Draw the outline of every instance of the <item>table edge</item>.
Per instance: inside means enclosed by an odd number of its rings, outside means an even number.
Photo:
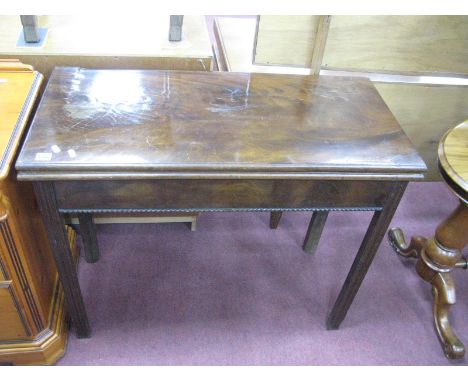
[[[396,181],[416,181],[424,179],[424,172],[404,173],[367,173],[337,172],[316,172],[312,173],[282,172],[233,172],[229,173],[225,172],[146,172],[90,172],[86,173],[80,172],[64,172],[20,171],[18,174],[18,180],[25,181],[57,181],[80,180],[85,181],[90,180],[132,180],[155,179],[198,179],[202,180],[217,179],[235,179],[258,180],[278,179],[297,180],[362,180],[371,181],[375,180]]]
[[[452,128],[445,132],[439,143],[438,148],[438,167],[441,174],[446,183],[447,183],[453,192],[463,201],[468,204],[468,190],[466,182],[455,170],[447,159],[445,151],[445,142],[450,133],[455,130],[459,126],[468,123],[467,119],[456,126]]]

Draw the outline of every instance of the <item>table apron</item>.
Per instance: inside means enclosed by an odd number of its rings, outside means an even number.
[[[312,209],[316,208],[337,209],[381,209],[391,195],[398,183],[393,181],[343,180],[301,180],[269,179],[265,180],[239,179],[183,179],[179,180],[167,179],[123,180],[55,181],[54,186],[59,210],[104,210],[127,209],[182,210],[192,209],[196,210],[223,209]]]

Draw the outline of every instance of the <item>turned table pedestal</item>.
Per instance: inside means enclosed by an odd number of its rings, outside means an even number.
[[[433,310],[434,322],[437,333],[447,357],[452,358],[462,358],[465,353],[465,347],[457,337],[451,327],[448,316],[450,307],[455,303],[455,285],[450,272],[453,268],[458,267],[466,269],[468,265],[467,260],[463,258],[461,252],[468,242],[468,121],[465,122],[448,131],[440,142],[438,152],[440,171],[445,181],[458,197],[460,201],[458,206],[449,217],[444,220],[437,228],[434,237],[428,240],[420,236],[412,237],[410,244],[406,244],[402,230],[398,228],[390,229],[389,234],[390,242],[398,254],[404,257],[412,257],[417,258],[416,269],[420,277],[431,284],[434,300]]]

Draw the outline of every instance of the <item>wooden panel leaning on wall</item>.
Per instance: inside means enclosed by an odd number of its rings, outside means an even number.
[[[430,73],[441,72],[461,75],[468,74],[468,50],[465,45],[468,38],[468,16],[376,16],[332,16],[323,61],[323,67],[344,70],[378,71]],[[258,20],[257,36],[253,61],[257,64],[309,67],[316,38],[316,32],[320,16],[305,15],[301,16],[262,16]],[[293,53],[290,47],[294,47]]]
[[[0,61],[0,112],[2,116],[0,123],[0,155],[1,159],[0,176],[0,358],[0,364],[30,365],[35,364],[51,364],[64,354],[67,336],[67,331],[63,305],[63,295],[49,248],[42,219],[39,213],[32,188],[29,184],[17,181],[17,175],[13,165],[40,87],[43,76],[28,66],[14,60]],[[70,243],[74,242],[75,233],[70,228],[68,232]],[[77,250],[74,243],[72,246],[76,257]]]

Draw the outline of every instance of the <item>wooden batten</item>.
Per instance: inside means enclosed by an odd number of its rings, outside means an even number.
[[[391,71],[397,73],[443,73],[447,75],[459,75],[468,74],[468,68],[466,64],[468,60],[468,16],[332,16],[323,59],[323,67],[342,70],[379,71]],[[276,65],[308,68],[310,64],[313,50],[317,44],[317,26],[322,16],[305,15],[301,16],[262,16],[259,19],[257,30],[254,63],[260,65]]]
[[[320,73],[321,68],[326,45],[329,28],[330,26],[331,16],[325,15],[327,16],[319,16],[319,17],[314,43],[312,50],[312,55],[310,67],[311,67],[311,75],[318,76]]]

